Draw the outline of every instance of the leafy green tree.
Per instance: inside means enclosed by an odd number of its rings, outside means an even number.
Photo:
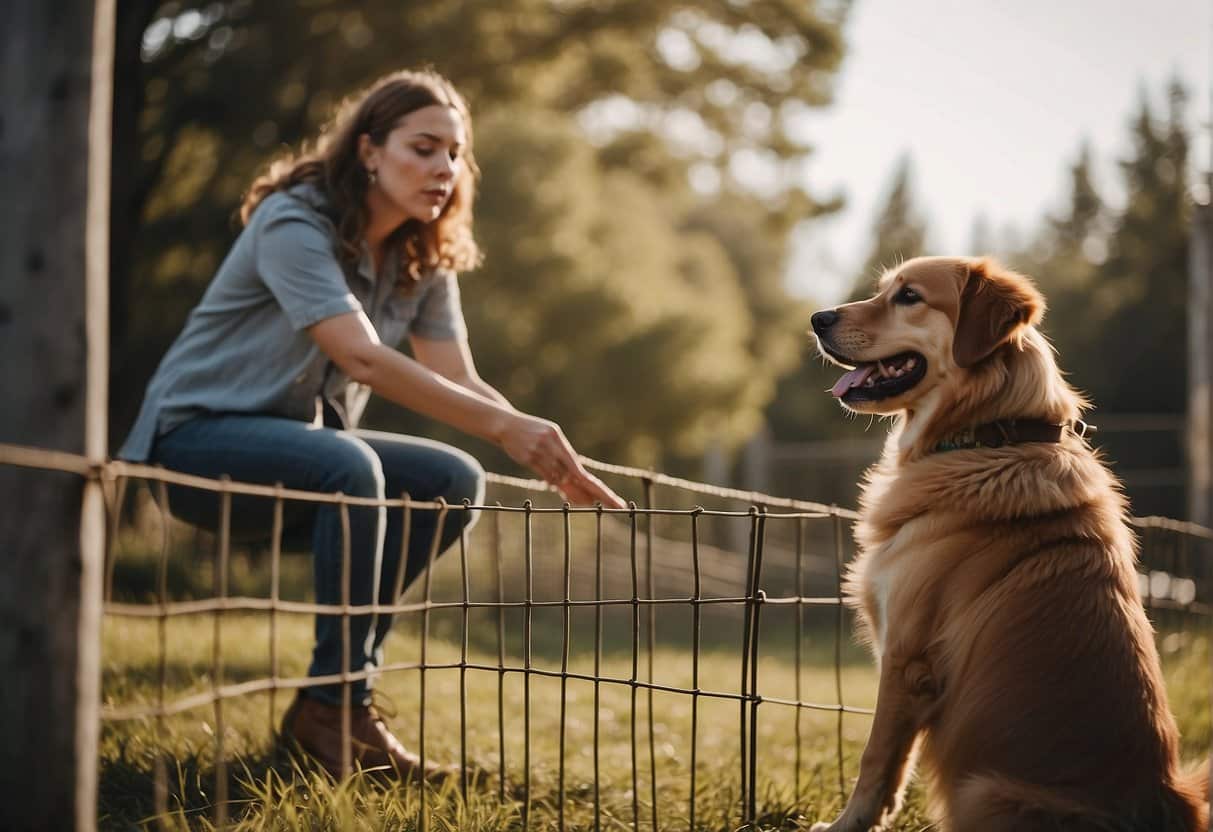
[[[112,426],[119,433],[128,427],[145,381],[237,231],[231,218],[242,190],[272,154],[314,132],[341,95],[400,65],[432,65],[464,90],[478,118],[476,144],[486,174],[477,227],[490,255],[483,272],[467,276],[469,315],[485,372],[533,409],[560,417],[586,452],[647,459],[656,445],[691,454],[711,433],[732,441],[745,432],[795,348],[778,333],[790,314],[779,280],[788,230],[794,222],[835,207],[792,184],[809,147],[796,128],[798,114],[826,104],[842,53],[841,25],[850,4],[769,0],[700,2],[509,0],[494,3],[302,0],[297,4],[133,0],[120,6],[115,103]],[[612,401],[611,376],[590,391],[595,376],[582,364],[594,349],[596,373],[620,372],[639,382],[647,373],[644,407],[623,414],[627,399]],[[757,195],[735,172],[740,157],[777,172],[779,186]],[[720,186],[704,195],[687,185],[690,170],[713,175]],[[721,346],[702,353],[716,362],[711,373],[690,359],[713,339]],[[552,127],[551,145],[529,125]],[[504,326],[517,336],[492,344]],[[600,144],[595,154],[584,140],[591,133]],[[636,431],[635,447],[621,440]]]
[[[485,122],[495,141],[484,149],[484,216],[479,233],[487,254],[485,267],[463,278],[466,312],[480,371],[521,407],[540,409],[563,424],[575,423],[577,442],[608,458],[656,464],[668,453],[696,454],[711,437],[739,440],[753,431],[764,396],[764,375],[749,347],[754,322],[735,271],[718,241],[704,233],[679,233],[662,195],[625,170],[602,170],[568,118],[556,114],[514,111]],[[597,194],[593,202],[566,186],[573,181]],[[379,408],[381,418],[403,424],[398,409]]]

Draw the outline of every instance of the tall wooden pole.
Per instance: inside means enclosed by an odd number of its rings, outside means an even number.
[[[0,275],[0,441],[85,454],[98,467],[106,456],[108,215],[114,0],[9,0],[0,37]],[[0,669],[0,830],[94,829],[96,824],[100,595],[104,516],[100,478],[0,466]]]
[[[1188,520],[1207,526],[1213,526],[1213,410],[1213,206],[1207,203],[1194,205],[1189,260],[1188,350],[1188,404],[1187,408],[1188,490]]]
[[[1213,143],[1210,143],[1210,155],[1205,172],[1205,191],[1203,200],[1198,200],[1193,207],[1189,257],[1188,351],[1187,461],[1188,465],[1188,521],[1213,528]],[[1206,131],[1213,131],[1213,51],[1209,56],[1209,121],[1203,126]],[[1213,26],[1213,17],[1205,22]]]

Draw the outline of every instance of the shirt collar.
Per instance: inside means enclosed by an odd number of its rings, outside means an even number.
[[[368,243],[364,239],[360,245],[360,254],[357,269],[357,273],[373,285],[376,281],[376,277],[373,257]]]

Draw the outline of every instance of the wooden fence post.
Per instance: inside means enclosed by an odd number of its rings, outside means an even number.
[[[0,289],[0,441],[85,454],[97,472],[106,455],[108,221],[114,0],[11,0],[0,35]],[[96,824],[99,651],[104,515],[100,478],[0,466],[0,545],[4,562],[0,594],[0,830],[94,829]]]
[[[1187,417],[1188,520],[1207,526],[1213,526],[1213,205],[1206,203],[1194,205],[1189,261],[1188,350],[1189,375]]]

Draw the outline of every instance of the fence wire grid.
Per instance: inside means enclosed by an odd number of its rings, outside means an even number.
[[[735,822],[753,825],[760,817],[761,799],[780,783],[796,800],[813,780],[844,801],[874,702],[874,691],[849,692],[858,672],[873,675],[868,658],[850,638],[850,613],[842,600],[842,577],[853,550],[849,525],[858,515],[844,508],[725,488],[589,460],[585,463],[635,499],[626,510],[570,507],[543,482],[489,474],[491,498],[478,505],[396,499],[376,500],[203,478],[118,461],[91,466],[82,457],[0,445],[0,464],[66,471],[103,480],[108,509],[103,612],[107,631],[130,621],[138,641],[154,626],[154,667],[122,668],[104,654],[103,726],[142,720],[163,738],[170,718],[210,709],[213,767],[213,822],[229,824],[229,764],[239,763],[240,751],[227,748],[226,711],[257,694],[267,697],[267,733],[274,734],[286,694],[314,684],[344,684],[343,769],[351,773],[349,682],[415,675],[416,719],[412,736],[423,765],[435,756],[427,737],[427,722],[456,727],[461,799],[482,786],[471,772],[487,773],[500,801],[516,800],[522,829],[537,828],[531,781],[537,770],[553,775],[548,745],[556,737],[552,825],[564,830],[569,800],[593,803],[593,827],[700,828],[697,812],[705,790],[727,791]],[[1187,523],[1153,517],[1133,519],[1141,541],[1139,583],[1166,659],[1189,652],[1210,631],[1213,531]],[[400,559],[393,604],[350,604],[349,507],[378,506],[402,513],[406,554],[412,511],[438,512],[428,564],[413,586],[404,591],[405,554]],[[310,678],[282,642],[292,640],[288,620],[321,613],[342,616],[344,668],[350,668],[350,616],[396,616],[388,653],[414,653],[376,668]],[[325,606],[308,599],[307,553],[288,553],[282,544],[285,507],[295,502],[338,505],[345,532],[342,604]],[[221,522],[213,536],[172,519],[169,485],[212,491],[219,501]],[[209,658],[192,662],[195,678],[170,669],[170,629],[199,617],[210,617]],[[244,546],[231,540],[232,497],[264,497],[273,518],[264,540]],[[479,522],[439,560],[438,539],[451,513],[479,511]],[[169,753],[156,752],[152,788],[157,816],[170,813]],[[250,616],[265,628],[264,671],[252,672],[239,657],[252,642]],[[469,692],[482,699],[487,689],[496,695],[496,731],[469,714]],[[631,816],[621,818],[604,807],[623,763]],[[605,751],[607,730],[618,732],[618,707],[626,708],[625,754]],[[539,684],[559,684],[558,713],[533,690]],[[420,788],[419,828],[431,826],[430,788]],[[146,676],[144,689],[122,683],[126,670]],[[734,771],[726,785],[719,782],[721,760]],[[844,721],[853,715],[863,721],[848,737]],[[705,752],[711,759],[710,783],[703,782]]]

